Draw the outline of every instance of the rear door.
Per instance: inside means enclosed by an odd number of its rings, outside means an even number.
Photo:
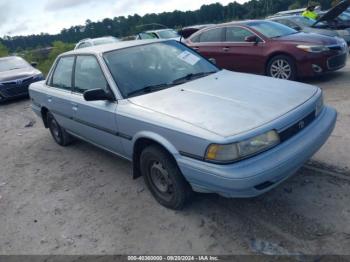
[[[201,54],[208,59],[213,60],[217,63],[220,67],[224,65],[224,55],[223,51],[224,43],[223,44],[224,34],[223,36],[224,31],[222,27],[218,27],[220,28],[215,28],[209,29],[205,31],[198,35],[197,35],[190,39],[191,43],[190,45],[193,49]]]
[[[116,119],[117,101],[86,101],[83,96],[83,93],[88,90],[102,88],[109,92],[113,92],[109,88],[108,83],[97,59],[94,55],[78,55],[76,59],[74,74],[74,85],[71,104],[71,107],[74,113],[74,117],[75,123],[73,131],[76,134],[89,141],[105,148],[119,154],[123,153],[117,126]]]
[[[244,27],[238,26],[230,26],[225,28],[225,43],[222,49],[224,62],[224,66],[223,67],[229,70],[252,73],[257,73],[259,74],[264,73],[265,63],[264,55],[263,51],[265,43],[262,39],[253,32]],[[251,42],[247,42],[245,38],[254,36],[258,39],[258,43]]]
[[[57,62],[54,70],[51,76],[48,81],[47,85],[48,87],[46,95],[46,103],[47,107],[61,126],[68,130],[72,129],[74,125],[73,117],[73,113],[71,105],[73,68],[75,57],[73,56],[66,56],[60,58]]]

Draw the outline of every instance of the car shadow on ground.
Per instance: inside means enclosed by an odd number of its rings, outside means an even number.
[[[350,199],[348,190],[350,181],[329,176],[305,169],[301,169],[297,174],[266,194],[250,199],[227,199],[214,194],[194,194],[193,200],[181,211],[175,211],[176,215],[194,217],[202,221],[200,225],[203,229],[218,239],[227,239],[227,243],[233,240],[242,241],[242,245],[248,246],[256,240],[261,239],[275,243],[283,244],[288,250],[309,253],[315,252],[320,244],[325,241],[343,241],[347,237],[342,230],[346,223],[350,218],[350,210],[344,213],[341,205],[346,206]],[[121,179],[131,181],[130,188],[143,186],[142,178],[132,182],[131,165],[107,152],[97,149],[99,155],[108,158],[116,168],[123,166],[131,169],[127,173],[128,177],[120,178],[126,174],[118,174],[114,179],[117,185]],[[96,150],[93,146],[77,141],[75,145],[79,151]],[[150,194],[146,188],[144,193],[154,209],[159,209],[158,203],[150,197]],[[141,201],[145,195],[136,197],[132,196],[130,201]],[[229,251],[230,247],[224,243],[220,243],[223,249]],[[164,212],[170,215],[173,211],[164,208]],[[331,218],[338,215],[337,222]],[[339,218],[344,222],[339,224]]]

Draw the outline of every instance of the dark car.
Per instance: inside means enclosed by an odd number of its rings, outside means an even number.
[[[315,33],[328,36],[334,37],[338,37],[343,38],[347,43],[349,47],[350,44],[350,29],[339,29],[331,28],[326,22],[322,22],[315,24],[315,21],[307,18],[300,15],[292,15],[288,16],[281,16],[270,18],[271,21],[277,22],[296,30],[308,33]]]
[[[28,96],[28,86],[32,83],[39,81],[44,80],[44,76],[40,71],[36,69],[30,64],[23,59],[17,56],[8,57],[0,58],[0,102],[4,102],[6,100],[19,97]]]
[[[205,28],[206,28],[216,25],[214,24],[203,24],[201,25],[197,25],[189,26],[182,28],[179,32],[179,33],[182,37],[186,39],[196,32]]]
[[[260,20],[253,20],[251,21],[235,22],[223,24],[199,31],[190,37],[186,43],[191,47],[212,61],[215,61],[221,67],[229,70],[267,75],[272,77],[284,79],[292,80],[298,77],[305,77],[318,75],[325,72],[337,70],[345,66],[347,60],[348,48],[344,40],[339,38],[329,37],[317,34],[299,32],[281,24],[270,21]]]
[[[348,14],[344,13],[349,7],[350,1],[343,1],[331,9],[327,11],[319,12],[319,18],[316,20],[306,18],[302,16],[303,9],[291,10],[278,13],[276,15],[269,17],[269,19],[279,23],[283,24],[299,31],[318,33],[324,35],[342,37],[350,46],[350,24],[347,20]]]

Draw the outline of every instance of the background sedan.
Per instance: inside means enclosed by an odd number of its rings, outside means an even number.
[[[10,57],[0,58],[0,102],[10,99],[24,96],[28,96],[28,86],[32,83],[43,80],[44,78],[43,74],[38,70],[33,67],[34,63],[31,65],[23,59],[19,57],[14,56]]]
[[[243,22],[222,24],[208,29],[204,29],[191,36],[187,41],[188,45],[209,59],[216,62],[219,66],[229,70],[261,74],[265,74],[271,77],[292,80],[298,77],[304,77],[317,75],[325,72],[337,70],[345,66],[347,58],[348,49],[345,41],[339,38],[329,37],[316,34],[312,34],[302,33],[283,25],[269,21],[252,20]]]

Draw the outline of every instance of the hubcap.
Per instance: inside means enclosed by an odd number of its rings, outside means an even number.
[[[60,135],[60,133],[59,128],[57,123],[53,118],[51,121],[51,127],[53,135],[58,139],[59,139]]]
[[[273,62],[270,69],[270,75],[275,78],[284,79],[290,79],[292,72],[291,66],[290,65],[287,61],[282,59],[278,59]]]
[[[151,166],[150,171],[150,175],[153,183],[157,190],[164,194],[168,195],[172,193],[172,187],[173,183],[172,182],[169,178],[169,176],[167,171],[160,162],[154,162]]]

